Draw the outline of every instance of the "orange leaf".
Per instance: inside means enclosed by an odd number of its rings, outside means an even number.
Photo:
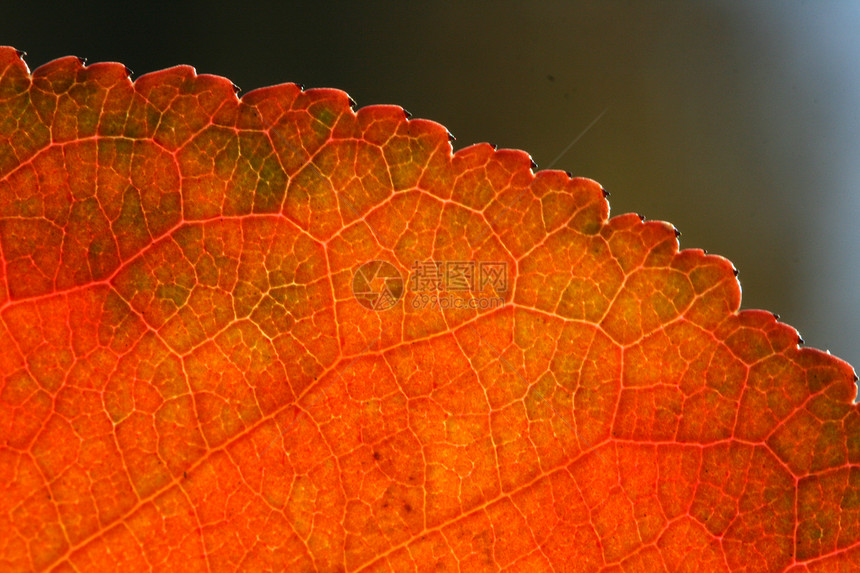
[[[86,570],[493,571],[847,571],[860,566],[860,423],[852,368],[829,354],[798,347],[798,333],[763,311],[738,311],[741,293],[730,262],[697,250],[680,251],[673,226],[628,215],[608,219],[608,205],[599,184],[553,171],[533,173],[529,155],[482,144],[452,154],[446,129],[429,121],[408,119],[400,107],[376,106],[354,111],[345,92],[280,85],[236,97],[231,82],[181,66],[129,80],[124,66],[60,59],[30,72],[13,48],[0,50],[0,544],[3,570]]]

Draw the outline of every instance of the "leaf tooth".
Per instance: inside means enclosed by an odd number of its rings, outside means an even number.
[[[405,115],[407,120],[412,118],[413,116],[414,115],[404,108],[401,108],[403,111]]]

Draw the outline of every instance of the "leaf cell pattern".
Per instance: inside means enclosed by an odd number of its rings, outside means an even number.
[[[679,250],[674,227],[627,214],[610,219],[605,193],[597,183],[556,171],[535,172],[527,154],[480,144],[453,153],[446,129],[389,105],[359,109],[342,91],[279,85],[237,97],[230,81],[178,66],[131,80],[125,66],[62,58],[30,72],[15,49],[1,48],[0,64],[0,569],[11,571],[135,570],[353,572],[454,571],[851,571],[860,567],[860,422],[852,367],[828,354],[799,346],[797,332],[763,311],[739,311],[740,291],[731,263],[698,250]],[[492,262],[504,267],[508,287],[436,288],[432,306],[418,304],[414,287],[383,312],[361,303],[351,291],[357,267],[380,260],[408,278],[419,261]]]

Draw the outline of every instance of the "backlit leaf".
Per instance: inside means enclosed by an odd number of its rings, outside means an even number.
[[[0,553],[2,570],[365,571],[849,571],[860,566],[860,421],[851,366],[818,350],[799,348],[797,332],[763,311],[738,311],[741,293],[731,263],[698,250],[679,251],[674,227],[627,214],[610,219],[600,185],[556,171],[533,172],[528,155],[483,144],[452,153],[447,131],[436,123],[408,119],[400,107],[372,106],[354,112],[345,92],[284,85],[252,91],[239,100],[230,81],[181,66],[129,80],[124,66],[59,59],[30,73],[14,49],[0,48]]]

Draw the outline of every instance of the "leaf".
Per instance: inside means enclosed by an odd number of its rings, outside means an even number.
[[[740,289],[730,262],[697,250],[679,251],[674,227],[628,214],[610,219],[600,185],[556,171],[533,172],[527,154],[478,144],[452,154],[446,129],[432,122],[408,119],[400,107],[374,106],[354,112],[345,92],[280,85],[236,97],[231,82],[181,66],[129,80],[124,66],[59,59],[30,73],[14,49],[0,49],[0,541],[0,568],[7,570],[129,570],[452,571],[834,571],[860,567],[860,425],[852,368],[829,354],[798,347],[798,333],[763,311],[739,311]]]

